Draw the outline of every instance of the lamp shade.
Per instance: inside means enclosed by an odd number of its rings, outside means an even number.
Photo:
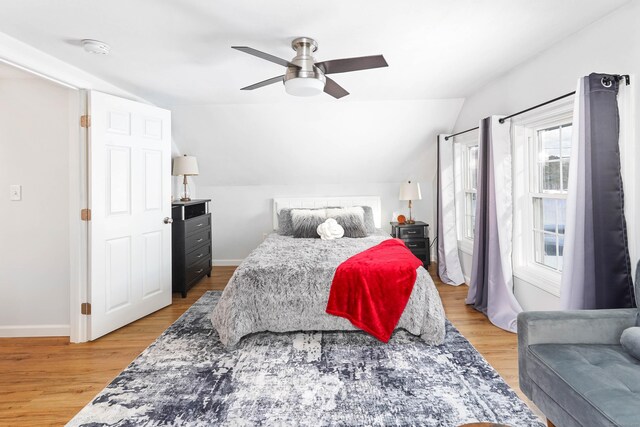
[[[419,183],[410,181],[408,181],[401,184],[399,196],[399,200],[421,200],[421,192],[420,188]]]
[[[198,175],[199,173],[196,157],[184,155],[185,156],[174,158],[173,163],[173,176],[185,175],[184,176]]]

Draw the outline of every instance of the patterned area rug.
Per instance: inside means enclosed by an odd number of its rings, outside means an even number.
[[[440,346],[431,346],[403,331],[397,331],[387,345],[359,332],[255,334],[242,340],[235,349],[228,351],[223,348],[207,316],[218,301],[221,292],[208,292],[170,327],[67,425],[74,426],[168,426],[257,425],[404,425],[455,426],[478,421],[501,423],[516,426],[543,426],[538,419],[462,335],[448,322],[446,342]]]

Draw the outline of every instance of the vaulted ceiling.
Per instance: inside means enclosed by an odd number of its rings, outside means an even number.
[[[225,0],[216,1],[194,0],[65,0],[3,0],[0,6],[0,31],[5,33],[164,107],[180,105],[296,102],[277,84],[251,92],[241,92],[239,88],[283,73],[282,67],[231,49],[230,45],[246,45],[288,59],[294,56],[289,41],[301,35],[315,38],[319,42],[318,60],[383,53],[391,67],[334,76],[352,94],[340,102],[379,100],[409,100],[465,97],[497,76],[623,4],[626,0],[455,0],[410,0],[394,2],[381,0],[326,0],[321,2]],[[111,44],[112,52],[109,56],[89,55],[80,48],[79,40],[84,38],[98,39]],[[312,102],[336,102],[324,94]]]

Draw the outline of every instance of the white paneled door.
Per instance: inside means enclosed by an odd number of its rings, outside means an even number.
[[[88,329],[89,340],[95,339],[170,304],[171,299],[171,224],[167,219],[171,217],[171,111],[105,94],[91,91],[88,102],[90,119],[89,134],[89,204],[91,211],[89,226],[89,299],[91,306]]]

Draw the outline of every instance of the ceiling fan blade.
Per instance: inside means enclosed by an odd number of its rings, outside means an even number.
[[[332,96],[337,99],[339,99],[350,94],[346,90],[339,85],[333,80],[327,77],[326,78],[326,82],[324,92]]]
[[[232,46],[232,48],[260,58],[286,67],[290,67],[291,66],[300,68],[298,66],[288,61],[258,50],[245,46]]]
[[[272,84],[279,82],[282,82],[284,78],[284,75],[280,76],[279,76],[268,79],[254,84],[240,89],[241,90],[252,90],[266,86]]]
[[[332,74],[355,71],[375,68],[386,67],[389,65],[388,64],[382,55],[373,55],[375,56],[370,56],[351,58],[338,59],[319,62],[315,64],[318,67],[326,74]]]

